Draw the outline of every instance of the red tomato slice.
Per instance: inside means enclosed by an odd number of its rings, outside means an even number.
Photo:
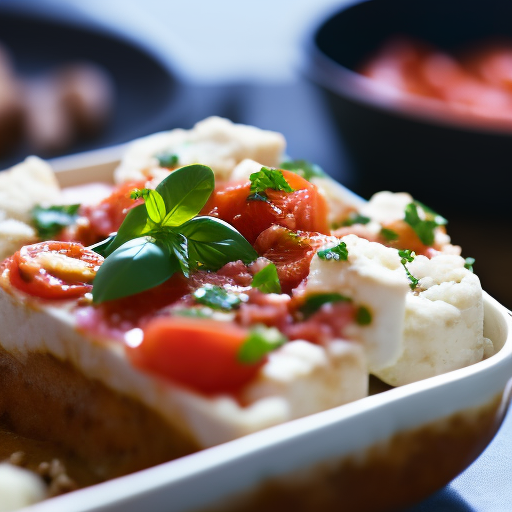
[[[97,270],[103,261],[103,257],[77,243],[69,242],[48,241],[26,246],[16,253],[6,261],[6,266],[9,270],[10,283],[19,290],[29,295],[46,299],[73,299],[91,291],[92,287],[91,283]],[[55,264],[47,258],[58,257],[60,262]],[[77,259],[82,263],[76,264],[72,261]]]
[[[283,293],[289,293],[301,283],[308,275],[311,260],[317,249],[333,238],[320,233],[302,232],[295,232],[280,226],[272,226],[260,234],[257,239],[254,246],[259,255],[264,257],[273,262],[276,266]]]
[[[260,368],[264,364],[264,360],[254,364],[245,364],[238,361],[238,352],[248,336],[248,331],[234,324],[218,322],[206,319],[193,319],[181,317],[159,317],[149,322],[144,329],[144,337],[142,343],[136,347],[130,348],[129,352],[135,364],[141,368],[205,394],[235,393],[255,377]]]
[[[143,199],[134,200],[130,198],[130,192],[136,188],[143,188],[145,185],[145,181],[134,181],[122,185],[116,188],[113,193],[98,204],[81,208],[80,214],[88,218],[92,229],[96,234],[98,238],[105,238],[118,230],[129,210],[143,202]]]
[[[235,227],[250,243],[254,243],[259,234],[269,227],[275,224],[294,230],[315,231],[322,233],[329,233],[329,226],[327,220],[327,206],[324,198],[319,192],[316,186],[291,171],[282,170],[283,175],[288,183],[294,189],[294,193],[267,189],[268,201],[248,200],[250,193],[250,182],[217,186],[201,213],[207,215],[218,217]]]

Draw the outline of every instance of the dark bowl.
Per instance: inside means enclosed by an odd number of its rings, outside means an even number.
[[[390,36],[397,34],[408,35],[450,52],[492,37],[512,37],[512,2],[489,0],[484,3],[467,0],[371,0],[345,6],[325,18],[306,39],[305,75],[324,90],[351,163],[352,188],[364,198],[379,190],[408,191],[418,199],[443,212],[485,212],[490,215],[512,217],[509,198],[512,187],[512,123],[489,118],[483,119],[450,111],[437,101],[409,95],[391,96],[384,94],[376,82],[357,73],[355,69]]]

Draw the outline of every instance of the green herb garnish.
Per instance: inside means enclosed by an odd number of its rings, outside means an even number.
[[[272,262],[265,266],[265,267],[255,274],[252,281],[251,286],[258,289],[264,293],[281,293],[281,287],[276,266]]]
[[[390,229],[386,228],[382,228],[380,232],[381,236],[388,242],[395,241],[399,239],[399,234],[394,231]]]
[[[368,308],[364,306],[359,306],[356,312],[356,323],[359,325],[363,326],[370,325],[372,321],[372,316],[371,312]]]
[[[48,240],[54,238],[64,228],[75,223],[78,217],[79,204],[75,204],[73,205],[51,206],[49,207],[35,206],[31,212],[33,224],[36,230],[38,237],[44,240]]]
[[[179,157],[175,154],[168,152],[164,152],[156,155],[160,167],[165,168],[172,169],[176,168],[179,164]]]
[[[470,271],[471,272],[473,272],[474,271],[473,266],[475,262],[475,258],[471,257],[467,257],[466,259],[465,257],[465,262],[464,267]]]
[[[267,201],[266,189],[288,192],[289,193],[294,191],[287,182],[280,170],[266,167],[262,167],[260,171],[251,174],[250,177],[251,185],[248,200],[252,200]]]
[[[93,285],[93,302],[99,303],[132,295],[156,286],[171,277],[175,272],[180,271],[186,276],[197,269],[216,271],[230,261],[241,260],[247,264],[255,260],[258,254],[242,235],[230,225],[219,219],[206,216],[197,217],[214,189],[214,173],[208,166],[194,164],[174,171],[160,183],[154,191],[135,191],[134,197],[142,197],[146,202],[130,210],[116,235],[111,241],[95,246],[97,251],[106,257],[95,278]]]
[[[325,177],[326,173],[321,169],[321,167],[305,160],[289,160],[281,163],[280,168],[286,170],[292,171],[305,179],[309,181],[315,177]]]
[[[351,212],[348,217],[341,222],[340,226],[345,227],[351,226],[355,224],[361,224],[365,225],[369,223],[371,220],[370,218],[362,215],[356,212]]]
[[[416,255],[413,251],[409,250],[399,250],[398,253],[401,259],[401,263],[403,266],[410,282],[410,287],[413,291],[417,287],[419,280],[412,275],[408,269],[406,265],[414,261]]]
[[[418,236],[423,244],[427,246],[432,246],[435,239],[435,227],[447,225],[447,220],[433,211],[429,208],[417,201],[415,201],[406,205],[404,221],[410,225]],[[425,219],[421,219],[418,212],[418,206],[422,209],[425,215]]]
[[[324,293],[312,294],[307,297],[303,305],[301,306],[300,311],[306,319],[318,311],[322,306],[329,303],[344,302],[351,302],[351,299],[338,293],[332,292],[334,293]]]
[[[238,360],[245,364],[253,364],[259,362],[265,355],[281,346],[287,342],[287,338],[277,329],[273,327],[270,328],[263,325],[257,325],[251,329],[249,335],[241,347],[238,353]]]
[[[216,310],[228,310],[237,309],[243,301],[240,295],[229,291],[219,286],[207,284],[195,290],[192,295],[197,302],[210,308]]]
[[[320,250],[317,253],[318,257],[323,260],[333,260],[337,261],[341,260],[346,261],[348,258],[348,251],[344,242],[340,242],[337,246],[331,248]]]

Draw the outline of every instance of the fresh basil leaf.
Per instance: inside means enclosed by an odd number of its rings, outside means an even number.
[[[166,208],[167,214],[162,224],[166,226],[173,227],[179,226],[197,215],[206,203],[215,187],[214,173],[209,167],[197,164],[193,164],[176,170],[171,173],[156,187],[156,191],[162,196]]]
[[[398,253],[401,259],[401,263],[403,267],[410,282],[410,287],[413,291],[418,285],[420,281],[412,275],[408,269],[406,265],[414,261],[416,255],[413,250],[406,249],[408,250],[399,250]]]
[[[179,264],[166,245],[159,245],[147,237],[130,240],[117,249],[104,261],[94,279],[92,292],[93,302],[97,304],[129,296],[152,288],[162,283],[172,276],[179,268]]]
[[[155,190],[145,188],[140,190],[138,189],[133,190],[130,196],[133,199],[143,198],[145,203],[147,212],[150,219],[154,222],[158,224],[164,219],[166,212],[165,204],[161,195]]]
[[[258,289],[264,293],[281,293],[281,287],[276,267],[274,263],[270,263],[255,274],[252,281],[251,286]]]
[[[78,211],[81,204],[75,204],[73,205],[56,205],[48,207],[36,206],[33,208],[31,212],[33,224],[36,230],[38,237],[42,239],[48,240],[53,238],[64,228],[75,223],[78,216]]]
[[[330,248],[318,251],[317,254],[320,259],[325,260],[346,261],[348,258],[348,251],[344,242],[340,242],[337,246]]]
[[[445,219],[420,203],[416,201],[408,204],[405,209],[405,214],[404,218],[405,222],[411,226],[423,244],[427,246],[433,246],[435,239],[435,231],[436,227],[444,225],[448,222]],[[418,205],[422,208],[427,217],[424,220],[420,218],[418,211]]]
[[[189,261],[191,270],[217,270],[229,262],[240,260],[247,264],[257,259],[258,254],[247,240],[229,224],[217,218],[203,216],[194,218],[179,227],[179,231],[187,238],[188,246]]]
[[[371,312],[368,308],[364,306],[361,306],[357,308],[356,315],[356,322],[358,325],[365,326],[370,325],[372,321],[372,316]]]
[[[209,307],[216,310],[230,310],[237,309],[243,301],[240,295],[229,291],[219,286],[207,284],[195,290],[192,295],[198,303]]]
[[[162,152],[155,156],[159,162],[159,166],[163,168],[174,169],[179,165],[179,157],[175,154],[168,152]]]
[[[399,234],[394,231],[390,229],[386,228],[382,228],[380,232],[381,236],[383,236],[384,239],[389,242],[394,241],[399,239]]]
[[[294,191],[284,177],[282,171],[266,167],[262,167],[260,171],[251,174],[250,177],[251,182],[249,200],[266,200],[266,195],[265,191],[268,189],[287,192],[289,193]]]
[[[88,249],[92,250],[98,254],[105,257],[107,251],[110,244],[114,239],[116,235],[117,234],[113,234],[106,238],[106,239],[88,247]]]
[[[312,294],[306,297],[305,303],[301,306],[300,310],[306,319],[316,312],[324,305],[328,303],[345,302],[351,302],[351,299],[338,293],[332,292],[334,293],[324,293]]]
[[[465,257],[465,262],[464,267],[470,271],[471,272],[473,272],[474,271],[473,266],[475,263],[475,258],[471,257],[467,257],[466,259]]]
[[[107,256],[128,241],[148,233],[151,227],[148,223],[148,219],[147,210],[144,204],[140,204],[128,212],[115,237],[112,241],[109,246],[105,248],[105,255]]]
[[[181,270],[185,277],[189,277],[190,272],[190,268],[188,250],[188,242],[185,236],[180,233],[171,233],[169,240],[170,248],[176,257],[180,265]]]
[[[280,168],[282,169],[291,171],[299,175],[305,179],[309,181],[315,177],[326,177],[327,175],[321,168],[321,167],[305,160],[289,160],[281,163]]]
[[[245,364],[253,364],[258,362],[270,352],[278,348],[287,342],[287,338],[277,329],[273,327],[269,328],[262,325],[257,325],[251,329],[249,335],[240,348],[238,354],[238,360]]]

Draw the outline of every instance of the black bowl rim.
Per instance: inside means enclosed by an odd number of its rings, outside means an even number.
[[[318,20],[302,40],[303,56],[300,62],[300,71],[303,75],[314,83],[335,94],[364,105],[396,116],[429,124],[449,127],[466,131],[512,135],[512,119],[505,119],[479,114],[475,114],[462,109],[448,108],[445,102],[398,91],[393,88],[385,86],[375,80],[366,77],[338,63],[319,48],[316,41],[319,34],[332,17],[339,15],[357,5],[369,2],[373,2],[377,0],[355,0],[341,7],[337,6]]]

